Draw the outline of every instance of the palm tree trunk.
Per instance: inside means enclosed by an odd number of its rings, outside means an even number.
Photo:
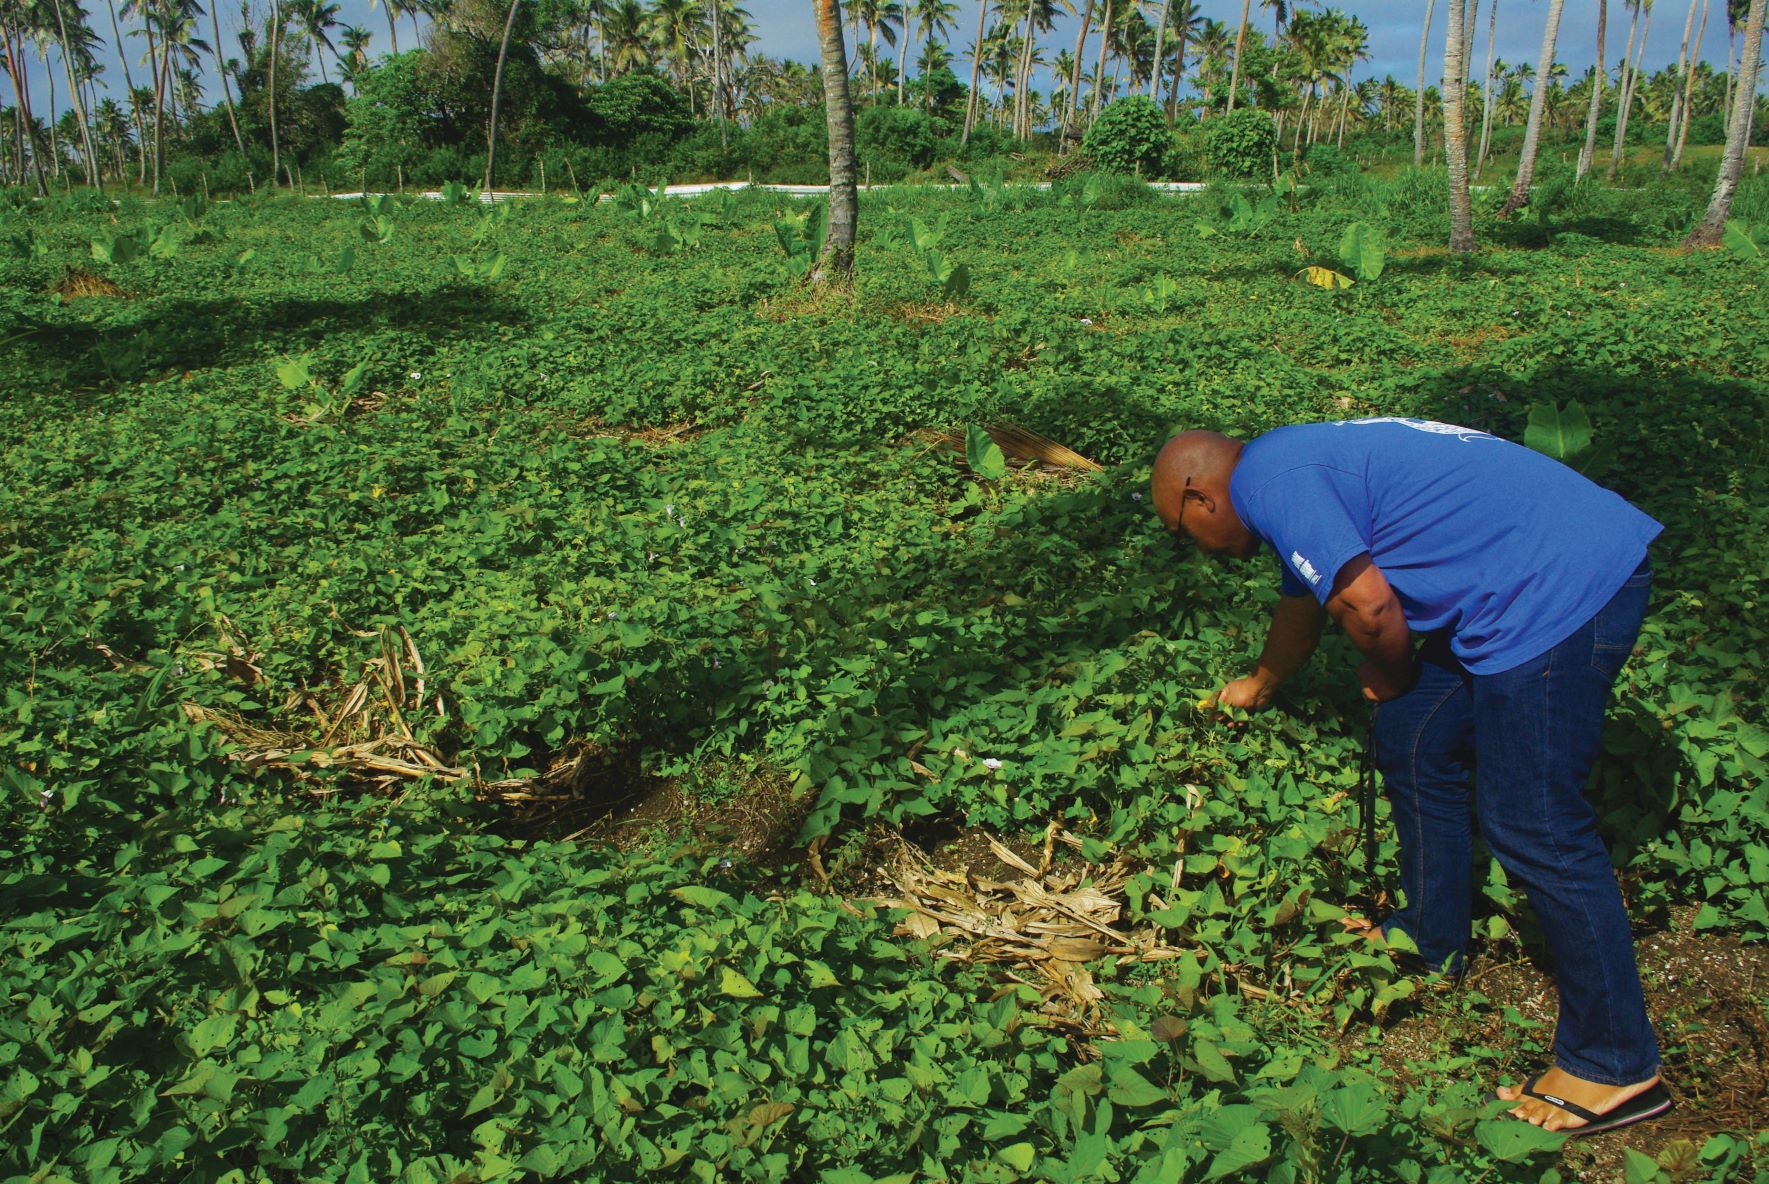
[[[1651,0],[1642,0],[1645,11],[1645,19],[1642,25],[1639,45],[1625,81],[1618,111],[1615,143],[1608,175],[1612,180],[1616,176],[1625,146],[1625,137],[1642,68],[1646,45],[1649,38],[1653,12]]]
[[[1675,172],[1680,165],[1690,120],[1689,115],[1695,76],[1692,59],[1691,67],[1686,76],[1682,100],[1684,116],[1679,125],[1677,140],[1670,164],[1670,171]],[[1709,0],[1703,0],[1701,21],[1696,38],[1694,56],[1699,57],[1700,48],[1705,38],[1705,31],[1710,7]]]
[[[121,33],[116,8],[116,0],[109,0],[107,7],[113,29],[113,34],[124,75],[127,94],[132,95],[134,91],[132,76],[128,63],[128,57]],[[139,109],[130,101],[131,114],[137,131],[138,145],[146,140],[145,130]]]
[[[851,285],[857,227],[857,168],[855,156],[852,98],[848,85],[846,56],[842,35],[839,0],[812,0],[821,50],[830,168],[830,189],[827,229],[821,254],[810,275],[810,282],[819,285]],[[980,36],[976,54],[982,53]]]
[[[71,101],[81,139],[85,170],[88,184],[94,184],[102,194],[103,184],[97,155],[94,149],[85,112],[85,105],[78,82],[74,75],[69,47],[64,11],[60,0],[54,0],[53,7],[56,17],[64,68],[70,89]]]
[[[1015,69],[1015,97],[1013,119],[1013,135],[1022,140],[1029,136],[1030,113],[1027,98],[1028,85],[1031,66],[1033,31],[1033,0],[1027,0],[1021,51]]]
[[[1105,79],[1104,70],[1113,27],[1114,11],[1114,0],[1106,0],[1106,5],[1096,72],[1095,87],[1091,96],[1089,122],[1097,118]]]
[[[510,0],[495,69],[487,136],[488,153],[482,188],[487,194],[491,193],[494,179],[496,140],[501,92],[501,82],[519,0]]]
[[[1711,247],[1719,244],[1734,195],[1741,177],[1758,81],[1766,9],[1769,0],[1752,0],[1746,19],[1743,54],[1739,67],[1739,77],[1734,88],[1734,107],[1713,195],[1703,220],[1684,241],[1685,247]]]
[[[1452,252],[1465,253],[1475,250],[1468,170],[1467,133],[1465,116],[1466,94],[1465,74],[1466,0],[1449,0],[1443,83],[1443,104],[1445,135],[1445,156],[1449,177],[1450,228],[1449,247]],[[1554,0],[1556,8],[1561,0]]]
[[[1606,82],[1605,49],[1604,43],[1606,30],[1607,0],[1598,0],[1595,60],[1590,99],[1586,122],[1585,138],[1576,169],[1576,179],[1581,180],[1589,171],[1593,160],[1597,124],[1603,90]]]
[[[1496,30],[1497,0],[1492,0],[1489,10],[1489,27],[1486,51],[1486,63],[1482,99],[1482,128],[1472,176],[1478,181],[1489,144],[1493,102],[1493,53]]]
[[[1234,62],[1232,67],[1230,85],[1226,103],[1226,112],[1234,109],[1241,73],[1242,59],[1249,16],[1251,0],[1243,0],[1243,7],[1238,28],[1234,52]]]
[[[246,151],[237,118],[222,54],[218,15],[219,0],[211,0],[209,6],[212,23],[212,52],[215,58],[230,127],[244,166],[250,190],[255,194],[255,183],[249,157]]]
[[[1736,30],[1731,21],[1729,11],[1728,18],[1728,61],[1725,76],[1724,109],[1727,123],[1726,132],[1730,132],[1729,122],[1733,106],[1733,88],[1735,80]]]
[[[1698,0],[1690,0],[1678,61],[1662,165],[1662,169],[1667,172],[1671,170],[1680,119],[1684,116],[1683,97],[1685,73],[1690,71],[1692,64],[1689,60],[1690,41],[1694,25]]]
[[[1424,163],[1425,128],[1424,120],[1425,74],[1429,37],[1435,0],[1427,0],[1426,12],[1420,40],[1418,75],[1419,79],[1415,102],[1414,163],[1416,167]]]
[[[913,43],[914,25],[909,8],[907,6],[904,13],[903,34],[903,46],[899,56],[898,81],[898,107],[905,106],[905,93],[907,65],[912,59],[911,51]]]
[[[1149,82],[1149,96],[1158,102],[1161,90],[1161,78],[1165,63],[1165,57],[1163,51],[1166,30],[1170,14],[1171,0],[1163,0],[1156,28],[1154,59]]]
[[[981,0],[977,36],[973,48],[973,60],[967,101],[965,122],[961,136],[960,149],[968,145],[968,138],[975,123],[982,54],[983,56],[989,0]],[[845,63],[845,51],[838,41],[835,47]],[[813,0],[814,6],[818,6],[817,11],[821,13],[821,0]],[[824,46],[825,61],[828,60],[828,47]]]
[[[1617,115],[1611,157],[1606,174],[1608,179],[1614,180],[1617,175],[1625,131],[1623,116],[1623,111],[1630,89],[1629,80],[1632,67],[1641,6],[1641,0],[1631,0],[1632,14],[1628,39],[1620,64],[1621,70],[1617,85]]]
[[[1551,79],[1557,33],[1564,0],[1550,0],[1535,85],[1533,89],[1529,116],[1517,174],[1510,195],[1501,211],[1501,216],[1508,216],[1516,209],[1527,204],[1540,137],[1542,120]]]
[[[21,182],[28,162],[37,177],[39,196],[47,196],[49,188],[36,142],[35,124],[25,83],[25,73],[22,50],[22,34],[16,35],[19,45],[15,46],[15,32],[11,26],[0,27],[0,35],[4,35],[7,66],[7,71],[13,82],[16,102],[15,111],[18,127]]]
[[[1065,143],[1072,120],[1079,106],[1079,84],[1085,52],[1085,44],[1089,29],[1093,7],[1093,0],[1085,0],[1076,47],[1074,53],[1069,84],[1070,96],[1059,138],[1059,147]]]
[[[163,131],[168,51],[163,38],[155,38],[151,20],[143,19],[148,33],[152,76],[154,111],[154,134],[152,180],[152,192],[156,197],[159,193],[163,158]]]
[[[1180,83],[1185,76],[1185,28],[1180,28],[1180,47],[1173,57],[1173,77],[1168,82],[1168,127],[1173,126],[1173,120],[1177,119],[1180,112]]]
[[[396,13],[390,0],[382,0],[386,10],[390,34],[391,49],[396,56],[399,52],[397,41]]]
[[[1182,81],[1188,30],[1182,26],[1179,33],[1175,62],[1166,105],[1166,114],[1168,125],[1172,126],[1176,118],[1179,89]]]
[[[272,0],[272,19],[270,33],[270,53],[268,73],[268,105],[269,125],[273,162],[271,183],[273,191],[279,182],[280,153],[277,118],[276,73],[280,47],[281,10],[278,0]]]

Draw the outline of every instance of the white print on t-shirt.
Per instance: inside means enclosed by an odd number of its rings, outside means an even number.
[[[1464,442],[1472,440],[1493,440],[1498,438],[1488,433],[1442,422],[1411,418],[1388,416],[1342,421],[1337,421],[1335,426],[1357,426],[1390,423],[1409,427],[1417,430],[1434,434],[1455,436]]]
[[[1318,585],[1321,579],[1321,575],[1308,560],[1298,552],[1293,551],[1291,558],[1291,563],[1298,573],[1308,580],[1311,585]]]

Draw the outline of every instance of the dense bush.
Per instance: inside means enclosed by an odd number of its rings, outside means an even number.
[[[897,180],[911,172],[926,169],[935,161],[936,133],[934,121],[921,111],[891,106],[874,106],[860,111],[855,122],[855,147],[857,160],[863,172],[869,169],[873,181]]]
[[[1214,175],[1247,179],[1271,176],[1277,143],[1276,125],[1272,117],[1267,111],[1243,108],[1209,118],[1201,125],[1207,166]]]
[[[1107,104],[1088,131],[1083,142],[1083,151],[1098,166],[1109,171],[1153,178],[1161,175],[1168,164],[1175,140],[1158,105],[1146,95],[1130,95]]]
[[[1331,143],[1321,142],[1308,147],[1304,157],[1304,162],[1311,177],[1317,180],[1340,177],[1359,172],[1356,162],[1342,150]]]

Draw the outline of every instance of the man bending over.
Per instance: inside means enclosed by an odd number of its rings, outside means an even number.
[[[1398,838],[1402,908],[1363,930],[1373,941],[1402,930],[1431,965],[1457,970],[1472,928],[1470,790],[1482,835],[1511,881],[1523,887],[1540,921],[1555,967],[1560,1003],[1553,1065],[1521,1087],[1498,1090],[1517,1116],[1551,1129],[1587,1134],[1658,1116],[1671,1107],[1637,970],[1628,917],[1584,787],[1597,753],[1610,685],[1634,646],[1648,600],[1651,571],[1646,549],[1662,526],[1620,497],[1545,456],[1482,432],[1424,420],[1383,418],[1282,427],[1246,443],[1212,432],[1187,431],[1166,442],[1154,466],[1152,498],[1165,528],[1213,555],[1249,558],[1267,544],[1282,562],[1282,594],[1253,673],[1220,689],[1218,702],[1250,711],[1270,704],[1275,689],[1309,659],[1328,616],[1338,622],[1365,657],[1357,672],[1365,697],[1375,703],[1372,752],[1386,784]]]

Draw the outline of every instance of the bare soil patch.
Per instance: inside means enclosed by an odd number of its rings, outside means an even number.
[[[1679,1138],[1699,1145],[1714,1132],[1748,1136],[1769,1127],[1769,945],[1744,943],[1727,936],[1692,932],[1693,909],[1679,909],[1670,927],[1638,936],[1637,951],[1649,1009],[1659,1034],[1666,1078],[1678,1107],[1661,1119],[1613,1132],[1569,1140],[1563,1153],[1563,1169],[1574,1179],[1608,1183],[1622,1179],[1624,1148],[1654,1156]],[[1395,1012],[1385,1025],[1379,1058],[1404,1087],[1437,1075],[1430,1065],[1449,1050],[1480,1046],[1500,1050],[1506,1072],[1517,1080],[1546,1067],[1547,1054],[1524,1044],[1550,1045],[1558,1003],[1554,980],[1544,965],[1510,941],[1470,965],[1468,977],[1456,989],[1427,994],[1409,1012]],[[1506,1007],[1542,1027],[1527,1033],[1505,1019]],[[1475,991],[1491,1005],[1466,1010],[1454,996]]]

